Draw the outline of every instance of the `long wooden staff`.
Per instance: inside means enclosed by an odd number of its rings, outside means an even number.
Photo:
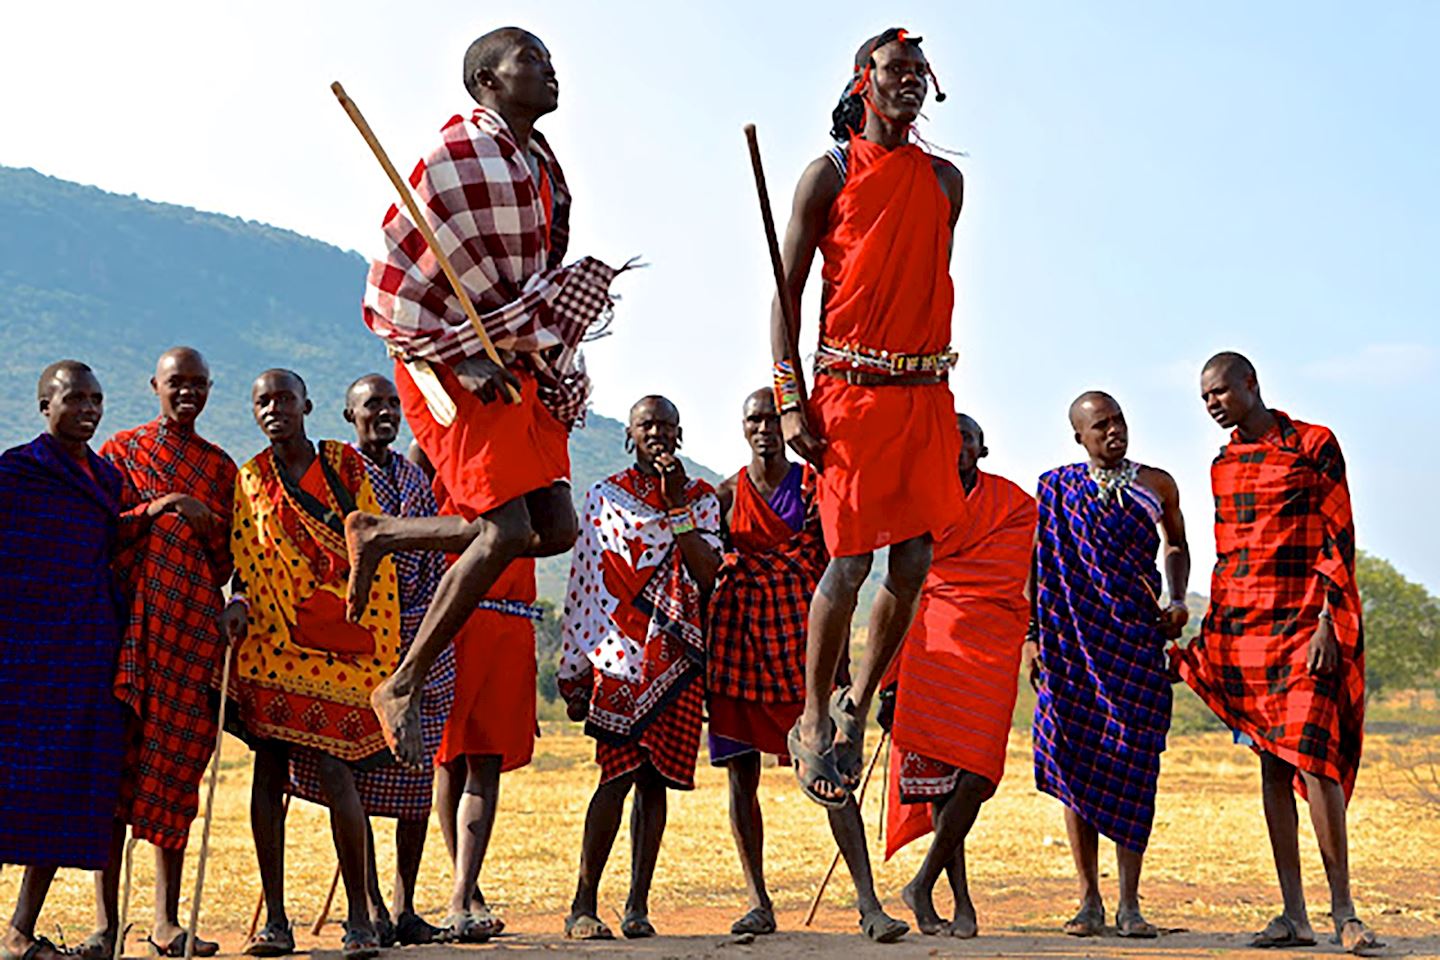
[[[220,681],[220,701],[218,709],[216,741],[211,763],[200,849],[188,928],[185,945],[184,960],[193,960],[200,909],[209,850],[209,842],[213,818],[213,810],[225,732],[224,725],[232,660],[233,645],[227,642]]]
[[[113,960],[122,960],[124,945],[128,928],[127,918],[130,899],[133,859],[133,850],[138,840],[132,833],[126,841],[123,850],[124,873],[123,892],[119,912],[116,939],[113,951]]]
[[[841,852],[837,849],[832,861],[822,879],[813,899],[803,925],[807,927],[811,925],[826,888],[841,859]],[[889,732],[885,731],[882,735],[871,758],[856,799],[857,806],[863,811],[863,804],[866,791],[876,765],[889,738]]]
[[[337,864],[324,904],[312,927],[311,933],[315,936],[319,936],[326,922],[327,922],[339,881],[341,877],[341,871],[339,865]]]
[[[744,133],[747,141],[777,294],[787,330],[786,343],[786,358],[790,363],[800,390],[802,405],[807,401],[808,395],[801,373],[801,364],[796,344],[799,333],[799,324],[795,316],[794,307],[785,282],[785,275],[760,152],[755,124],[745,124]]]
[[[422,214],[405,179],[400,176],[357,106],[348,96],[340,82],[331,83],[331,90],[366,142],[400,196],[413,222],[424,238],[430,251],[435,257],[456,295],[489,359],[499,367],[503,364],[452,264],[440,246],[435,234]],[[519,392],[512,386],[508,386],[508,392],[511,402],[517,403],[521,400]]]

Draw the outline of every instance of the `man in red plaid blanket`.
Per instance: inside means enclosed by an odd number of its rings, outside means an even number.
[[[416,194],[503,362],[492,363],[422,236],[405,214],[392,205],[383,221],[387,255],[370,266],[364,313],[366,323],[390,348],[407,421],[455,505],[458,514],[420,520],[352,514],[345,525],[350,559],[349,616],[354,619],[365,605],[378,559],[395,550],[433,549],[459,555],[442,579],[416,640],[394,674],[374,692],[372,700],[390,746],[400,761],[415,766],[422,761],[419,695],[429,668],[513,559],[558,554],[572,547],[578,530],[569,488],[568,430],[582,421],[589,385],[577,347],[609,307],[608,285],[619,271],[589,257],[565,266],[571,194],[555,156],[534,123],[557,107],[558,86],[548,50],[537,37],[517,28],[502,28],[476,39],[464,57],[464,83],[478,106],[468,117],[454,116],[442,127],[442,142],[410,175]]]
[[[566,595],[557,686],[572,720],[586,720],[586,733],[594,738],[601,778],[587,810],[576,893],[563,928],[568,939],[594,940],[614,938],[598,914],[598,886],[618,829],[626,795],[635,787],[631,832],[632,878],[620,931],[629,940],[657,935],[648,917],[648,897],[666,821],[668,789],[693,790],[703,711],[704,659],[703,610],[720,564],[720,505],[706,481],[688,479],[676,452],[681,439],[678,410],[663,396],[644,397],[631,408],[626,445],[635,455],[635,465],[596,484],[587,492]]]
[[[1328,428],[1295,420],[1263,403],[1254,366],[1240,354],[1225,352],[1208,361],[1201,374],[1201,395],[1213,420],[1233,433],[1212,465],[1217,556],[1208,611],[1198,638],[1178,654],[1181,674],[1218,716],[1260,755],[1264,806],[1284,908],[1251,943],[1259,948],[1315,944],[1302,886],[1294,789],[1307,800],[1330,887],[1334,941],[1357,953],[1381,945],[1356,914],[1349,882],[1346,811],[1360,762],[1364,714],[1364,647],[1361,603],[1355,579],[1355,534],[1344,459],[1335,436]]]
[[[763,752],[790,762],[785,737],[803,709],[807,617],[814,592],[828,562],[813,485],[813,474],[787,458],[773,391],[766,387],[745,398],[742,429],[753,454],[750,464],[722,483],[717,491],[731,550],[724,558],[711,601],[707,672],[710,762],[728,769],[730,817],[748,893],[749,909],[731,928],[734,934],[766,935],[776,931],[775,913],[763,877],[763,823],[758,797]],[[875,893],[859,810],[853,799],[829,813],[833,834],[851,870],[861,914],[877,932],[904,932],[904,923],[885,916]]]
[[[114,435],[99,451],[123,473],[138,502],[123,515],[130,519],[153,515],[142,535],[122,549],[115,563],[130,596],[129,620],[119,658],[114,692],[130,711],[120,801],[109,865],[99,874],[97,913],[102,925],[76,950],[79,957],[107,960],[113,955],[118,923],[117,901],[125,825],[131,823],[133,836],[155,845],[156,879],[155,922],[148,938],[162,956],[184,956],[186,932],[177,918],[183,863],[191,823],[198,812],[198,787],[214,748],[216,701],[212,688],[224,655],[227,632],[239,635],[246,625],[243,605],[227,608],[220,589],[232,574],[229,535],[237,466],[221,448],[197,435],[196,422],[207,403],[211,385],[209,366],[195,349],[179,346],[161,355],[150,383],[161,407],[157,419]],[[197,938],[192,954],[206,958],[218,952],[218,943]]]

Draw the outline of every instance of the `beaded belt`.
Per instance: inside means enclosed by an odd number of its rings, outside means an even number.
[[[948,348],[936,354],[905,354],[867,348],[856,344],[843,343],[822,337],[815,359],[816,371],[834,374],[850,371],[884,376],[905,377],[917,374],[931,374],[942,378],[958,362],[958,354]]]
[[[544,620],[544,609],[538,606],[521,601],[505,599],[488,599],[483,599],[477,603],[477,609],[526,618],[535,621]]]

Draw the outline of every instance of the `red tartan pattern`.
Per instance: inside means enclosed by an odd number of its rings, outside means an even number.
[[[787,542],[766,551],[745,552],[737,550],[726,554],[710,601],[707,682],[711,693],[740,700],[781,703],[803,700],[806,635],[810,602],[829,561],[814,498],[812,476],[806,473],[804,526]],[[752,483],[742,471],[737,484],[737,498],[740,485]],[[760,505],[769,509],[757,495]]]
[[[703,718],[704,698],[701,684],[692,682],[672,701],[660,708],[638,738],[619,744],[610,743],[603,740],[596,740],[596,761],[601,769],[601,784],[639,769],[647,762],[666,780],[672,789],[693,790]]]
[[[1276,410],[1277,426],[1266,436],[1248,443],[1236,432],[1212,465],[1217,559],[1212,580],[1211,603],[1198,638],[1187,648],[1176,651],[1182,676],[1228,726],[1250,737],[1257,751],[1269,752],[1306,771],[1341,783],[1348,799],[1357,775],[1363,740],[1364,700],[1364,645],[1361,603],[1355,580],[1355,535],[1344,460],[1338,443],[1328,428],[1296,421]],[[1337,675],[1313,677],[1306,666],[1308,645],[1327,596],[1341,658]],[[1303,781],[1297,774],[1295,788],[1303,793]]]
[[[481,106],[468,118],[456,115],[442,127],[442,144],[419,162],[409,178],[417,199],[496,349],[519,354],[518,361],[538,377],[541,401],[566,426],[582,421],[590,384],[576,350],[611,306],[608,286],[618,271],[590,257],[562,267],[568,241],[570,194],[557,160],[538,130],[531,133],[531,149],[550,188],[550,209],[545,209],[543,189],[500,114]],[[406,213],[392,204],[383,221],[386,255],[370,264],[363,315],[367,326],[403,358],[449,363],[483,355],[482,343],[424,238]]]
[[[161,419],[115,435],[100,450],[123,474],[142,502],[128,513],[129,529],[139,529],[148,503],[171,492],[184,492],[206,503],[218,520],[209,536],[202,536],[180,515],[168,512],[153,520],[144,534],[120,553],[115,565],[130,590],[130,615],[117,666],[115,693],[133,712],[128,729],[118,815],[133,826],[134,835],[167,849],[184,849],[198,808],[198,787],[212,753],[216,737],[214,687],[224,649],[216,622],[222,606],[221,585],[229,578],[231,566],[228,544],[236,466],[218,446]]]

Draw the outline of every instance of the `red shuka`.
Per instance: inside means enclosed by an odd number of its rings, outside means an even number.
[[[1237,430],[1212,465],[1216,553],[1209,608],[1198,638],[1177,654],[1181,674],[1227,726],[1250,737],[1257,752],[1269,752],[1307,772],[1341,783],[1347,800],[1353,790],[1361,755],[1364,720],[1364,652],[1361,601],[1355,579],[1355,534],[1343,454],[1331,430],[1274,412],[1278,423],[1265,437],[1246,442]],[[1314,677],[1307,668],[1308,647],[1327,597],[1340,655],[1339,669],[1330,677]],[[1296,774],[1295,787],[1303,794],[1303,779]]]
[[[846,180],[832,208],[830,227],[818,246],[824,259],[821,335],[831,341],[875,351],[909,354],[937,354],[949,346],[954,295],[949,268],[951,202],[938,181],[929,155],[911,143],[889,150],[859,138],[851,139]],[[963,498],[955,467],[960,449],[952,395],[946,383],[918,386],[858,386],[821,373],[816,379],[810,402],[811,424],[828,443],[817,491],[827,547],[833,556],[857,555],[928,533],[938,537],[957,521]]]
[[[888,794],[887,859],[906,844],[933,829],[928,804],[901,804],[899,768],[903,753],[911,753],[980,775],[996,786],[1002,777],[1017,689],[1020,658],[1029,609],[1022,593],[1030,562],[1037,512],[1034,498],[1008,479],[981,472],[967,498],[962,522],[936,544],[919,611],[893,668],[898,682],[893,729],[894,747]]]
[[[404,363],[395,362],[395,381],[407,423],[435,469],[436,479],[469,515],[481,515],[518,497],[569,478],[568,429],[540,402],[536,379],[525,370],[510,368],[522,385],[520,403],[512,403],[503,397],[486,403],[461,385],[448,365],[431,365],[457,409],[456,419],[448,428],[437,423]]]

